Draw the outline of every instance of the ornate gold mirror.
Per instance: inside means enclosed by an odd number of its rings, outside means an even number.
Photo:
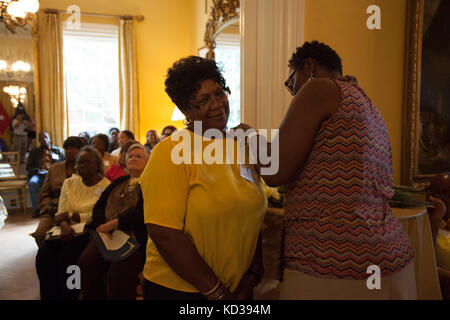
[[[33,138],[33,130],[35,130],[35,114],[37,98],[35,94],[38,87],[36,83],[36,64],[37,32],[36,18],[35,14],[31,24],[19,25],[13,30],[5,23],[0,23],[0,65],[0,136],[12,150],[12,135],[9,123],[11,118],[13,118],[17,110],[23,108],[29,118],[29,143],[34,143]]]
[[[448,30],[450,18],[450,0],[408,0],[406,61],[403,133],[402,184],[425,186],[433,176],[439,173],[450,171],[450,48],[449,36],[442,30]]]
[[[207,23],[205,35],[204,37],[206,53],[206,58],[211,59],[215,59],[215,54],[214,50],[216,46],[216,39],[226,28],[230,33],[234,33],[237,28],[239,34],[240,12],[240,0],[212,0],[212,4],[210,18]]]

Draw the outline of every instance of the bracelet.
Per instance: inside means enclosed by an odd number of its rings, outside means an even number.
[[[228,292],[227,288],[220,282],[220,279],[213,289],[206,293],[201,293],[209,300],[223,300]]]
[[[217,290],[221,283],[219,278],[216,284],[212,289],[207,292],[202,292],[203,295],[207,296],[211,294],[215,291]]]

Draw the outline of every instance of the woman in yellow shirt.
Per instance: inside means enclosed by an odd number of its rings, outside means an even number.
[[[205,161],[192,163],[192,158],[201,157],[213,143],[237,145],[233,139],[226,139],[225,128],[229,117],[228,89],[215,61],[192,56],[178,61],[169,69],[165,84],[168,95],[186,117],[187,128],[176,132],[169,138],[163,140],[154,148],[149,162],[141,177],[141,183],[144,201],[144,218],[149,236],[144,271],[143,294],[145,299],[189,300],[200,299],[251,299],[253,289],[261,279],[263,271],[260,230],[267,204],[261,181],[258,177],[251,178],[243,173],[242,166],[235,163],[218,164]],[[183,150],[183,162],[177,161],[181,142],[194,141],[194,145]],[[202,137],[207,129],[216,129],[219,134],[215,139]],[[195,131],[199,123],[202,131]]]

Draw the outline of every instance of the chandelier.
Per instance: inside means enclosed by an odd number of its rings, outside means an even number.
[[[39,0],[0,0],[0,22],[3,22],[10,31],[14,33],[17,27],[25,28],[26,25],[34,19],[34,14],[38,11],[39,7]]]
[[[3,87],[3,91],[11,96],[11,102],[14,108],[18,108],[19,103],[23,103],[26,99],[27,89],[24,87],[19,86],[15,85],[11,85]]]

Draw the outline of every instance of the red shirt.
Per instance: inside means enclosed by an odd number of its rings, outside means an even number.
[[[123,165],[118,164],[114,164],[106,171],[105,175],[108,180],[113,181],[118,178],[124,176],[129,175],[125,172],[124,168],[125,169]]]

